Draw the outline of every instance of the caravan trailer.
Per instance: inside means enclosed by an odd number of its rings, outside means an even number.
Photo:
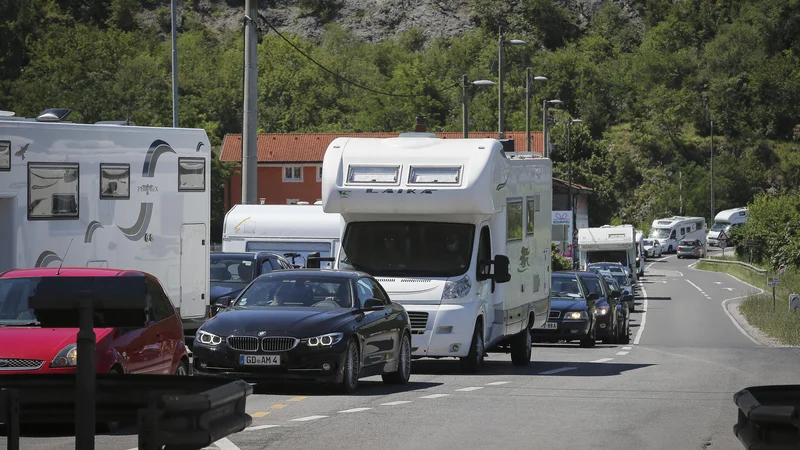
[[[648,238],[659,240],[662,250],[668,253],[676,252],[679,241],[686,239],[693,240],[698,238],[702,242],[706,242],[706,222],[704,217],[698,217],[673,216],[668,218],[658,219],[653,221],[651,230]]]
[[[0,267],[0,271],[17,268],[50,267],[103,267],[145,271],[157,277],[183,320],[185,333],[191,335],[208,316],[209,286],[210,157],[208,136],[204,130],[144,127],[110,123],[84,124],[63,122],[69,110],[47,110],[35,119],[0,116]]]
[[[501,142],[494,139],[439,139],[428,133],[407,133],[395,138],[336,138],[328,147],[323,160],[322,197],[324,212],[341,214],[345,225],[336,267],[345,270],[361,270],[376,277],[394,302],[402,304],[410,315],[412,330],[412,357],[460,358],[463,371],[480,372],[486,351],[510,352],[514,365],[528,365],[531,357],[531,328],[543,326],[549,314],[552,216],[552,162],[529,153],[506,153]]]
[[[295,258],[287,257],[299,265],[305,266],[308,254],[319,252],[322,258],[334,256],[337,254],[342,228],[342,215],[323,212],[322,204],[270,205],[253,205],[237,204],[225,215],[222,248],[222,252],[246,252],[269,251],[287,255],[296,254]],[[321,268],[328,268],[333,265],[329,262],[321,262]]]

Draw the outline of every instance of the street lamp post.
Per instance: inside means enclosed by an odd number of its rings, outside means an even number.
[[[469,95],[468,88],[472,86],[492,86],[496,84],[489,80],[480,80],[469,82],[466,73],[462,77],[462,124],[463,138],[468,138],[468,109]]]
[[[543,103],[543,147],[544,145],[543,154],[544,157],[549,157],[549,144],[547,112],[549,105],[555,105],[563,103],[561,100],[544,100]]]
[[[571,228],[575,233],[576,222],[576,218],[574,202],[572,194],[572,157],[571,134],[572,125],[578,123],[582,123],[582,119],[575,119],[568,122],[567,130],[568,166],[568,198],[571,216]],[[575,244],[573,236],[569,236],[572,241],[572,264],[574,269],[576,262],[576,258],[577,254],[574,243]]]
[[[531,151],[531,144],[530,121],[530,110],[531,88],[531,81],[547,81],[547,77],[539,76],[531,77],[531,68],[526,68],[526,150],[529,154]]]
[[[711,186],[710,188],[711,192],[711,222],[713,223],[715,215],[715,206],[714,199],[715,201],[714,178],[714,153],[713,142],[714,144],[713,135],[713,119],[710,123],[710,148],[710,164]]]
[[[526,45],[526,42],[521,40],[513,40],[505,41],[505,37],[501,26],[499,32],[499,40],[498,45],[499,49],[498,62],[499,67],[498,86],[498,134],[500,139],[504,138],[504,95],[503,91],[504,77],[504,47],[508,45]]]

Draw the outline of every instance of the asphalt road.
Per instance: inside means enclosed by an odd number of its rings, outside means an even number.
[[[601,345],[587,350],[571,344],[534,345],[533,362],[528,368],[514,368],[506,355],[491,355],[483,374],[460,375],[456,361],[415,361],[411,383],[402,389],[383,385],[378,378],[363,379],[359,392],[350,396],[335,395],[315,388],[285,388],[269,391],[260,390],[248,400],[248,412],[254,417],[251,428],[215,443],[219,450],[388,448],[393,449],[551,448],[634,449],[743,449],[731,430],[738,413],[731,396],[740,389],[753,385],[796,383],[800,359],[800,349],[764,347],[737,326],[723,304],[755,290],[727,275],[699,271],[690,267],[694,261],[676,259],[674,255],[648,262],[632,324],[632,344],[625,346]],[[23,438],[22,449],[74,449],[74,438]],[[96,449],[128,450],[137,447],[134,435],[97,436]]]

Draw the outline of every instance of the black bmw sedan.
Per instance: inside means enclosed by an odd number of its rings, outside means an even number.
[[[385,383],[404,384],[409,380],[411,369],[411,334],[408,314],[402,306],[391,301],[382,286],[367,273],[321,269],[276,270],[257,277],[228,305],[224,297],[216,305],[222,310],[199,328],[194,341],[193,356],[194,374],[231,376],[253,381],[306,381],[334,383],[345,392],[354,392],[361,377],[381,375]]]

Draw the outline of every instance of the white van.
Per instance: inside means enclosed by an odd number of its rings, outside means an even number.
[[[653,221],[651,230],[648,238],[657,240],[661,243],[662,251],[669,253],[677,252],[678,243],[685,238],[691,240],[698,239],[705,244],[706,238],[706,222],[704,217],[697,217],[673,216],[668,218],[658,219]]]
[[[731,229],[746,224],[748,212],[748,207],[740,207],[719,212],[714,219],[714,223],[707,235],[707,241],[709,246],[719,246],[721,232],[725,234],[724,238],[730,238],[730,233]]]

